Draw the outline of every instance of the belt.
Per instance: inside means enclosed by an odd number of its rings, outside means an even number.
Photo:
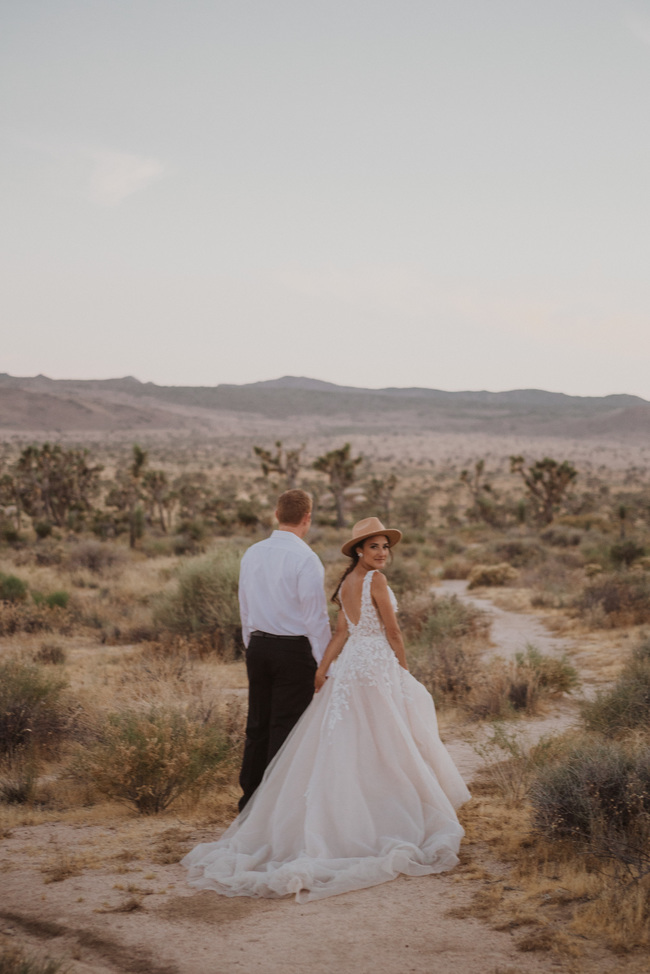
[[[303,635],[282,635],[274,634],[258,630],[251,631],[251,636],[275,639],[297,641],[306,639],[307,637]]]

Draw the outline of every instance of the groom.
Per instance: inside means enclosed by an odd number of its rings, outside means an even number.
[[[240,781],[244,793],[239,803],[240,812],[260,783],[266,768],[312,699],[315,673],[331,635],[324,590],[324,568],[318,557],[304,541],[311,524],[312,500],[309,494],[299,489],[291,489],[280,495],[275,513],[279,525],[268,539],[257,543],[247,550],[241,562],[239,594],[243,641],[246,647],[246,661],[249,684],[249,695],[245,745]]]

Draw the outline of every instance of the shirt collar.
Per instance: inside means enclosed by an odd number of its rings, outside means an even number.
[[[275,540],[284,540],[288,538],[291,539],[289,543],[293,543],[295,542],[308,548],[310,547],[305,541],[292,532],[288,531],[275,529],[271,536]]]

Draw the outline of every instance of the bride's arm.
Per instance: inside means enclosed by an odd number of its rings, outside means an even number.
[[[348,637],[347,624],[343,612],[339,610],[335,632],[326,649],[315,676],[315,691],[316,693],[321,689],[325,682],[328,669],[331,664],[339,655]]]
[[[401,666],[408,670],[402,633],[391,601],[387,582],[385,576],[376,570],[371,580],[371,595],[385,629],[387,639]]]

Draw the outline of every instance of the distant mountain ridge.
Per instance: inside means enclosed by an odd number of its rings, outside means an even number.
[[[143,383],[132,376],[101,380],[55,380],[46,376],[16,377],[0,373],[0,429],[20,431],[53,430],[59,432],[146,429],[208,429],[218,427],[218,415],[223,413],[262,417],[279,422],[298,418],[306,423],[318,420],[321,429],[328,420],[352,430],[376,429],[409,430],[416,428],[454,432],[519,433],[530,435],[589,436],[639,436],[650,439],[650,402],[634,395],[619,394],[602,397],[582,397],[533,389],[510,390],[502,392],[472,391],[453,392],[418,387],[374,389],[345,386],[306,377],[289,376],[247,384],[222,384],[210,387],[159,386],[151,382]]]

